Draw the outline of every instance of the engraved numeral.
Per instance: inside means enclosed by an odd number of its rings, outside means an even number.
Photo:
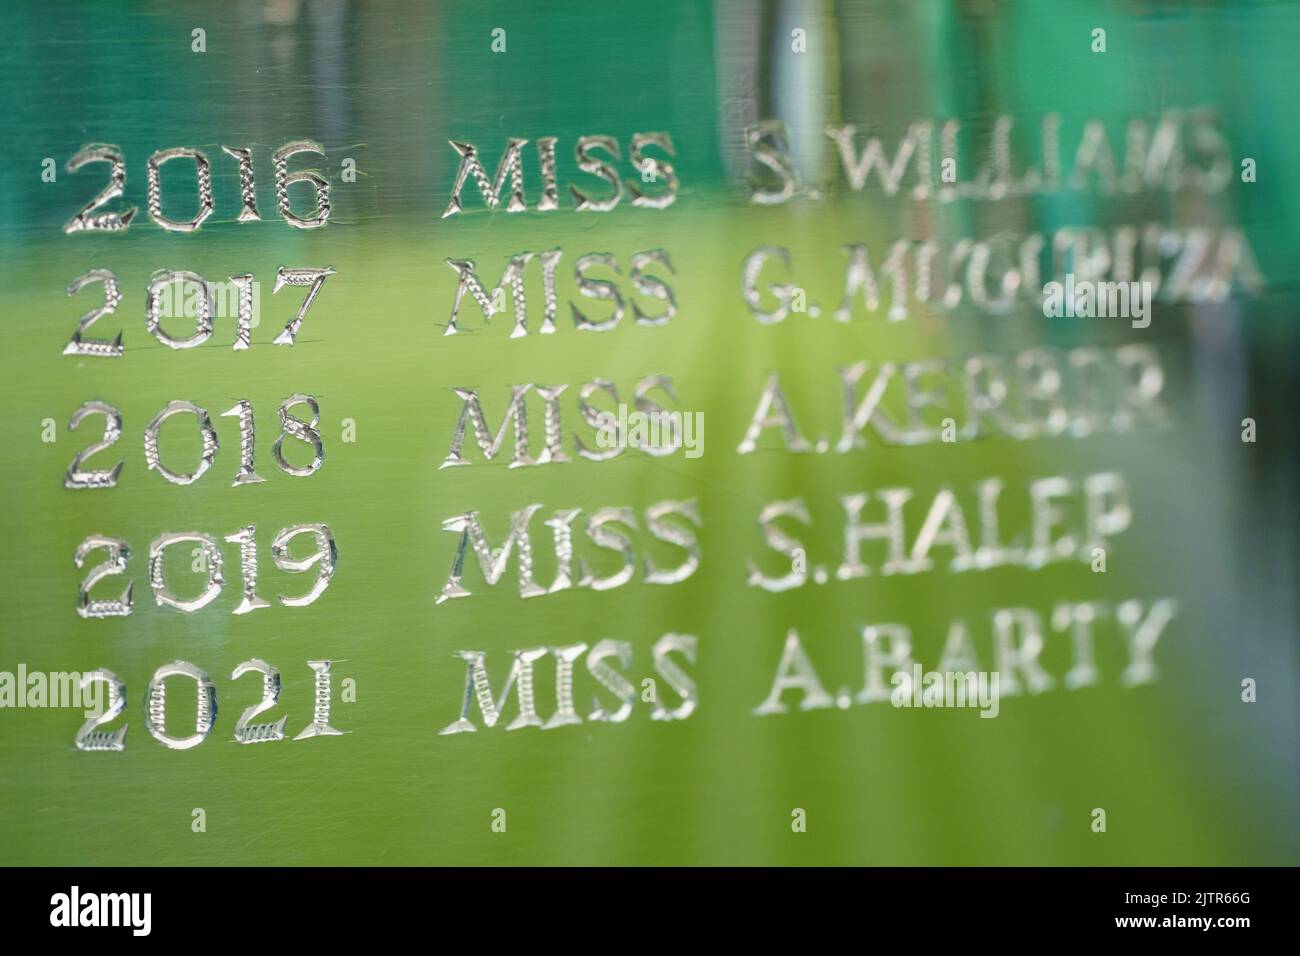
[[[150,734],[168,749],[181,750],[191,749],[204,741],[210,733],[217,714],[217,697],[215,687],[205,672],[189,662],[176,661],[160,666],[155,672],[149,683],[146,696],[147,702],[145,725]],[[197,686],[196,720],[195,733],[185,738],[178,738],[167,734],[165,727],[166,711],[166,678],[174,676],[183,676],[194,680]]]
[[[117,147],[105,145],[95,145],[82,148],[67,164],[68,173],[75,173],[84,166],[95,163],[110,163],[109,183],[90,202],[76,213],[63,227],[66,234],[84,231],[121,231],[128,228],[137,210],[133,206],[122,212],[93,212],[123,194],[126,180],[125,164],[121,153]]]
[[[236,680],[247,673],[259,673],[263,680],[263,696],[260,702],[245,709],[236,723],[234,731],[234,739],[241,744],[278,741],[285,738],[284,727],[287,720],[287,715],[273,723],[251,724],[252,719],[276,705],[281,691],[281,679],[278,669],[262,660],[254,658],[237,665],[232,674],[232,680]]]
[[[214,209],[210,163],[204,153],[188,147],[176,147],[154,152],[147,161],[147,197],[149,216],[159,227],[169,231],[190,232],[198,230]],[[199,203],[199,207],[194,217],[186,221],[179,221],[168,218],[162,213],[161,188],[161,166],[167,162],[179,158],[191,158],[195,161]]]
[[[221,446],[215,428],[206,410],[191,401],[173,400],[165,405],[148,424],[144,436],[144,450],[147,469],[156,471],[169,482],[180,485],[194,484],[213,464]],[[314,396],[295,394],[284,400],[278,410],[282,428],[271,449],[277,466],[287,474],[301,478],[315,474],[323,465],[325,455],[323,441],[319,428],[320,410]],[[120,460],[112,469],[88,469],[83,466],[91,456],[109,448],[121,438],[123,425],[120,413],[114,406],[97,399],[83,404],[71,417],[68,430],[76,430],[85,419],[95,415],[105,416],[104,438],[90,444],[75,455],[64,475],[64,487],[71,489],[116,487],[123,464]],[[161,428],[168,419],[184,413],[195,415],[202,446],[196,469],[191,473],[174,471],[162,463],[159,445]],[[256,472],[254,410],[251,401],[240,400],[220,417],[238,417],[240,433],[240,466],[231,486],[265,482],[265,478]],[[283,454],[283,444],[286,437],[302,441],[312,449],[313,459],[304,466],[293,465]],[[297,405],[306,405],[312,411],[309,419],[300,418],[290,412]],[[554,423],[555,438],[558,443],[558,423]]]
[[[243,223],[260,221],[260,215],[257,207],[251,149],[223,145],[221,149],[227,155],[236,160],[239,172],[242,207],[236,221]]]
[[[318,405],[313,397],[303,394],[294,394],[284,401],[278,409],[282,431],[273,444],[273,456],[279,468],[288,474],[301,477],[313,475],[323,465],[324,455],[323,443],[317,427],[321,418]],[[287,437],[291,437],[307,443],[312,447],[314,455],[313,461],[309,465],[302,467],[293,466],[284,457],[282,451],[283,440]],[[309,423],[289,414],[289,409],[304,403],[311,409],[312,415]]]
[[[301,140],[286,144],[274,152],[273,156],[277,207],[280,214],[291,226],[302,229],[316,228],[326,225],[331,211],[329,196],[329,182],[316,172],[307,170],[287,173],[287,160],[297,154],[308,152],[324,155],[323,146],[308,140]],[[313,216],[302,218],[293,213],[289,203],[288,187],[295,182],[309,182],[315,191],[315,209]]]
[[[312,722],[293,738],[296,741],[324,735],[342,735],[342,732],[329,725],[332,699],[330,669],[332,664],[331,660],[307,661],[309,667],[315,672],[315,702]]]
[[[93,469],[83,470],[83,464],[87,458],[112,446],[122,435],[122,421],[119,411],[112,406],[100,401],[91,401],[84,404],[74,413],[69,422],[69,431],[77,429],[83,420],[93,415],[103,415],[105,419],[104,434],[102,439],[89,445],[75,455],[65,474],[64,487],[70,489],[110,488],[116,486],[123,464],[122,460],[110,469]]]
[[[324,524],[302,524],[283,529],[273,538],[272,553],[277,568],[286,572],[304,572],[319,564],[317,578],[310,590],[305,595],[298,597],[278,596],[281,605],[297,607],[309,605],[315,601],[331,582],[336,566],[338,555],[336,544],[328,526]],[[289,549],[289,541],[302,534],[310,534],[314,536],[318,549],[302,559],[293,558]]]
[[[107,751],[123,751],[128,724],[115,731],[102,731],[97,728],[112,721],[123,712],[126,702],[126,686],[112,671],[100,669],[81,675],[80,688],[83,695],[90,686],[96,683],[105,683],[108,687],[107,705],[99,715],[88,718],[78,731],[74,740],[76,749],[84,752]]]
[[[150,544],[148,560],[148,574],[155,602],[159,607],[166,606],[174,608],[184,613],[195,613],[216,598],[224,586],[224,571],[222,554],[215,540],[209,535],[197,532],[168,532],[154,539]],[[180,599],[166,586],[164,559],[167,547],[182,543],[198,543],[207,575],[206,587],[199,595],[191,599]]]
[[[207,341],[212,334],[214,306],[212,286],[197,274],[186,270],[170,271],[163,270],[153,276],[148,287],[146,305],[146,328],[159,341],[170,348],[178,350],[196,347]],[[183,338],[176,338],[161,328],[163,291],[170,285],[179,281],[182,292],[186,282],[199,285],[203,293],[199,301],[199,311],[196,317],[196,329],[193,335]]]
[[[172,484],[188,485],[198,480],[212,464],[219,449],[219,443],[215,430],[205,409],[189,401],[175,400],[168,403],[151,421],[145,431],[144,442],[145,459],[148,469],[156,471]],[[183,413],[194,414],[197,420],[202,440],[202,450],[198,465],[193,473],[175,472],[163,465],[160,459],[158,447],[158,434],[162,425],[168,418]]]
[[[147,574],[156,605],[192,614],[214,601],[225,587],[223,554],[215,537],[201,532],[164,532],[149,544]],[[329,587],[337,565],[338,550],[330,528],[324,524],[304,524],[282,528],[271,541],[272,554],[278,570],[299,574],[317,568],[316,578],[309,590],[299,597],[279,595],[282,606],[300,607],[312,604]],[[76,611],[83,618],[117,617],[131,615],[133,582],[129,582],[118,600],[91,599],[89,591],[105,578],[124,574],[131,552],[126,540],[93,534],[84,540],[73,555],[77,569],[84,568],[88,554],[101,549],[107,551],[107,560],[91,569],[78,586]],[[239,615],[271,605],[257,594],[258,568],[254,525],[250,524],[223,538],[226,543],[238,544],[243,597],[232,613]],[[174,545],[194,544],[192,571],[207,575],[202,592],[191,599],[180,598],[166,584],[166,551]],[[294,557],[289,548],[294,538],[307,534],[314,536],[317,550],[301,558]]]
[[[122,335],[120,330],[112,342],[103,339],[83,338],[87,330],[103,316],[113,314],[122,299],[114,273],[108,270],[94,269],[78,277],[67,287],[66,294],[70,297],[75,295],[88,285],[98,283],[103,284],[104,304],[84,314],[80,319],[69,342],[63,350],[63,355],[114,357],[119,357],[123,354]]]
[[[232,613],[238,615],[262,608],[271,607],[270,603],[257,595],[256,590],[258,571],[258,564],[255,540],[255,525],[248,525],[232,535],[225,536],[226,543],[238,543],[240,547],[240,564],[243,589],[241,603]]]
[[[238,417],[240,432],[240,468],[231,486],[265,482],[265,479],[256,472],[254,463],[255,449],[255,433],[252,403],[246,400],[240,400],[230,409],[222,413],[222,417]]]
[[[295,317],[290,320],[274,340],[274,344],[294,346],[298,332],[310,308],[321,290],[326,279],[336,273],[331,267],[319,268],[296,268],[292,269],[282,266],[277,269],[277,278],[272,294],[276,294],[286,286],[310,286],[307,294]]]
[[[132,610],[132,598],[133,582],[129,582],[120,597],[115,600],[91,599],[89,592],[98,582],[107,577],[124,574],[131,551],[126,541],[114,537],[90,535],[78,547],[73,558],[78,569],[84,568],[86,558],[91,552],[101,549],[108,551],[108,559],[90,570],[79,586],[76,608],[78,615],[87,619],[128,616]]]
[[[232,348],[237,351],[250,349],[254,319],[256,283],[253,273],[230,275],[228,284],[208,282],[203,276],[189,270],[161,270],[151,275],[146,294],[146,330],[161,343],[174,350],[196,348],[212,337],[218,301],[225,315],[229,288],[237,293],[235,336]],[[89,328],[103,317],[115,313],[123,298],[116,275],[109,269],[93,269],[73,280],[65,291],[70,298],[96,282],[103,285],[103,303],[81,316],[62,354],[77,356],[119,357],[123,354],[122,331],[112,340],[87,337]],[[289,285],[308,289],[296,313],[273,340],[274,344],[293,346],[299,331],[327,278],[337,273],[333,268],[292,268],[280,266],[277,272],[272,295]],[[175,336],[163,328],[164,306],[171,302],[171,316],[181,315],[185,310],[178,307],[187,301],[187,289],[197,286],[198,294],[193,296],[195,328],[189,336]],[[553,331],[554,300],[553,275],[547,275],[547,286],[549,331]],[[522,282],[520,278],[517,294],[522,296]]]
[[[238,291],[238,310],[235,342],[232,346],[233,350],[245,350],[249,348],[250,343],[253,313],[253,284],[254,276],[249,274],[229,276],[231,283],[235,285]]]

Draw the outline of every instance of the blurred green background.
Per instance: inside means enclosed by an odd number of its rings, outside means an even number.
[[[126,752],[76,753],[77,710],[0,710],[0,862],[10,864],[759,864],[1293,864],[1300,862],[1297,727],[1295,284],[1297,280],[1296,3],[723,3],[585,4],[271,2],[42,4],[16,0],[0,42],[5,162],[0,167],[4,510],[0,559],[0,670],[114,670],[128,685]],[[1263,295],[1211,307],[1161,307],[1148,331],[977,312],[756,324],[740,298],[741,261],[759,244],[788,246],[812,298],[839,300],[846,242],[881,244],[914,229],[914,206],[867,191],[762,208],[747,202],[743,128],[763,117],[786,121],[795,154],[821,169],[833,159],[823,125],[852,121],[894,143],[911,120],[959,118],[977,132],[1010,113],[1032,160],[1034,123],[1060,112],[1069,157],[1086,118],[1101,117],[1118,145],[1128,118],[1201,105],[1216,107],[1235,155],[1257,159],[1259,180],[1194,203],[1160,193],[1121,201],[1079,191],[996,204],[959,201],[929,223],[936,238],[1133,222],[1241,223],[1269,283]],[[777,369],[806,435],[839,437],[839,365],[1130,340],[1161,348],[1172,424],[1119,436],[870,449],[846,455],[735,454],[765,380]],[[941,487],[1116,470],[1128,477],[1135,517],[1097,576],[1085,564],[851,581],[769,595],[744,585],[747,555],[776,571],[756,524],[764,503],[802,495],[812,511],[809,563],[838,564],[843,546],[838,495],[903,484],[925,501]],[[885,704],[761,717],[787,628],[798,628],[827,688],[861,687],[861,625],[906,621],[922,664],[934,667],[951,618],[964,617],[988,667],[992,608],[1175,596],[1182,609],[1157,646],[1158,683],[1122,689],[1123,650],[1112,625],[1097,628],[1098,687],[1004,700],[996,721],[965,711],[898,711]],[[645,507],[668,498],[699,501],[703,565],[686,583],[519,599],[513,564],[495,589],[467,568],[472,597],[434,607],[456,547],[442,520],[474,508],[497,543],[512,511],[540,501],[533,542],[541,583],[554,571],[544,516],[560,508]],[[625,724],[438,736],[458,712],[465,678],[455,650],[484,649],[498,689],[513,649],[614,638],[633,644],[632,680],[651,675],[651,646],[666,631],[698,635],[699,709],[685,722],[652,722],[643,703]],[[626,402],[641,377],[670,374],[684,409],[705,413],[705,455],[507,469],[506,458],[440,471],[460,406],[452,387],[476,386],[495,425],[513,383],[570,383],[562,408],[570,455],[579,383],[612,378]],[[341,553],[335,580],[316,604],[237,616],[237,551],[226,546],[227,589],[194,616],[154,607],[144,572],[148,542],[163,531],[258,529],[262,596],[301,593],[309,577],[275,571],[268,542],[282,526],[328,522]],[[234,353],[229,319],[204,347],[173,353],[144,330],[144,286],[163,267],[219,278],[249,271],[264,285],[253,349]],[[665,327],[578,333],[567,315],[576,258],[657,249],[670,253],[679,314]],[[575,138],[608,133],[626,153],[633,132],[669,131],[682,192],[669,209],[574,215],[566,184],[604,188],[575,169]],[[510,340],[508,317],[487,324],[467,299],[458,337],[443,337],[456,281],[444,258],[474,258],[493,282],[510,254],[560,247],[558,333]],[[239,453],[235,420],[214,418],[223,446],[211,473],[189,488],[145,471],[140,434],[156,410],[179,397],[218,413],[247,398],[257,411],[259,486],[231,488]],[[535,139],[558,136],[560,212],[490,213],[469,185],[463,215],[441,220],[458,162],[448,139],[477,142],[491,171],[508,136],[524,136],[529,202],[536,196]],[[311,718],[311,659],[337,659],[333,722],[346,736],[238,747],[230,731],[259,688],[229,672],[251,656],[281,668],[290,735]],[[153,669],[176,658],[195,662],[215,680],[222,710],[210,739],[186,753],[163,749],[144,732],[142,695]],[[198,234],[166,234],[145,216],[145,160],[155,149],[200,147],[213,160],[216,213]],[[269,151],[297,137],[321,141],[335,209],[327,229],[294,231],[276,216]],[[129,619],[82,621],[75,613],[74,549],[90,533],[128,539],[137,607]],[[68,174],[66,160],[93,141],[122,148],[137,222],[123,235],[63,235],[62,225],[103,183],[103,165]],[[291,479],[272,465],[276,405],[296,391],[319,398],[327,463],[317,476]],[[114,490],[65,491],[61,474],[100,424],[65,429],[78,405],[98,397],[122,410],[124,439],[90,465],[127,461]],[[92,267],[114,270],[126,299],[91,335],[125,333],[120,361],[61,355],[77,317],[99,301],[96,286],[69,300],[66,284]],[[301,289],[269,294],[277,265],[335,267],[292,350],[269,343],[301,301]],[[219,145],[253,146],[262,223],[237,225],[238,177]],[[183,219],[193,203],[192,165],[176,162],[163,175],[169,213]],[[1050,631],[1043,665],[1058,681],[1070,664],[1069,639]],[[164,458],[192,462],[189,428],[168,426]],[[680,556],[641,527],[636,548],[671,566]],[[173,683],[169,727],[187,734],[185,686]],[[541,284],[529,277],[530,328],[541,322]],[[538,670],[543,717],[551,711],[550,665]],[[579,667],[578,710],[587,714],[594,685]],[[793,60],[788,36],[805,28],[809,52]],[[1240,703],[1242,678],[1259,681],[1259,703]],[[1245,416],[1260,423],[1258,444],[1238,440]],[[1090,831],[1092,808],[1107,809],[1108,833]],[[808,832],[790,832],[793,807],[807,809]],[[1107,53],[1088,49],[1095,26],[1107,28]],[[356,680],[356,702],[338,699],[343,677]],[[505,835],[489,828],[496,807],[509,813]],[[41,181],[43,158],[58,162],[57,182]],[[58,442],[40,441],[45,418],[58,423]],[[207,811],[207,832],[190,832],[196,807]],[[192,53],[192,29],[205,29],[206,53]],[[355,420],[356,443],[340,441],[343,418]],[[506,29],[506,53],[489,49],[496,28]],[[357,181],[341,181],[343,159],[355,159]]]

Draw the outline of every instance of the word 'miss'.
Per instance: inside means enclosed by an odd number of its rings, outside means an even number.
[[[638,327],[666,326],[678,313],[675,291],[661,274],[674,275],[676,271],[665,249],[634,252],[630,258],[627,285],[610,278],[600,278],[600,274],[617,277],[623,274],[617,259],[610,253],[589,253],[576,258],[573,268],[573,288],[585,299],[608,303],[608,312],[603,316],[588,315],[572,298],[568,304],[576,331],[607,332],[617,328],[629,312]],[[473,259],[446,258],[446,262],[457,275],[457,286],[444,336],[459,334],[458,316],[467,293],[478,305],[485,322],[513,307],[514,321],[509,337],[511,341],[529,335],[527,282],[530,262],[537,260],[541,271],[543,311],[538,334],[555,334],[559,304],[556,275],[563,252],[558,248],[535,253],[527,250],[510,257],[497,284],[490,290]],[[661,307],[651,306],[650,299],[663,303]],[[637,296],[646,301],[645,308]]]
[[[550,529],[554,548],[553,579],[547,587],[540,584],[529,524],[542,505],[536,502],[511,513],[509,532],[501,546],[493,549],[474,510],[444,519],[443,530],[460,536],[450,573],[434,604],[441,605],[451,599],[469,597],[472,592],[462,581],[467,556],[474,554],[486,585],[495,586],[501,581],[513,556],[517,553],[519,597],[528,598],[552,595],[575,587],[599,592],[619,588],[633,581],[637,568],[637,550],[630,532],[639,530],[636,515],[632,507],[603,507],[585,519],[585,532],[592,548],[620,556],[621,561],[604,575],[596,564],[576,555],[573,525],[584,509],[577,507],[557,510],[543,522]],[[686,552],[676,566],[660,567],[648,553],[642,556],[644,584],[673,585],[689,579],[699,567],[701,551],[695,531],[702,524],[697,504],[694,499],[681,501],[665,500],[645,508],[645,526],[651,537]]]
[[[564,429],[560,400],[569,384],[546,385],[527,383],[510,387],[510,401],[494,433],[485,414],[477,388],[456,388],[452,390],[462,403],[447,454],[439,468],[471,465],[471,460],[462,453],[467,438],[471,433],[485,461],[492,461],[504,447],[507,433],[513,425],[513,450],[509,468],[572,462],[564,447]],[[582,383],[577,389],[577,417],[593,430],[591,445],[585,444],[575,429],[572,445],[577,456],[590,461],[611,461],[630,448],[658,458],[674,454],[683,445],[686,413],[671,411],[649,396],[658,390],[676,405],[678,400],[670,375],[644,376],[633,388],[632,416],[621,401],[617,384],[604,378]],[[535,456],[531,451],[526,398],[532,391],[543,401],[543,447]],[[591,400],[600,393],[607,394],[615,407],[612,411],[599,408]],[[650,429],[642,426],[650,422],[668,422],[671,427]],[[693,432],[702,440],[702,423],[692,420]]]
[[[650,650],[655,677],[641,678],[639,688],[625,672],[634,662],[632,642],[604,638],[591,647],[583,642],[560,647],[539,646],[514,650],[512,663],[499,694],[494,695],[486,663],[486,653],[480,650],[459,650],[455,655],[467,665],[459,718],[440,730],[440,736],[476,732],[479,728],[470,718],[476,704],[484,727],[494,728],[501,720],[513,688],[517,704],[517,716],[504,728],[509,731],[532,727],[548,730],[584,723],[576,708],[577,688],[575,665],[583,659],[587,679],[618,703],[611,708],[593,693],[586,721],[621,724],[630,717],[639,700],[651,705],[650,719],[657,721],[685,720],[694,712],[699,700],[698,686],[676,657],[695,665],[699,640],[693,635],[670,633],[659,637]],[[545,721],[537,711],[538,676],[534,666],[548,656],[554,661],[553,674],[547,674],[554,689],[555,709]],[[656,678],[664,683],[679,700],[669,707],[660,696]]]
[[[505,211],[514,214],[528,209],[524,188],[523,149],[529,141],[524,138],[509,138],[494,177],[490,179],[480,159],[478,147],[470,142],[448,141],[461,159],[452,188],[449,204],[443,214],[444,219],[462,212],[461,191],[472,176],[488,209],[497,210],[507,178],[511,182]],[[625,184],[635,207],[665,208],[675,201],[679,184],[673,166],[664,160],[645,155],[645,149],[653,147],[670,157],[676,154],[671,137],[667,132],[633,133],[630,146],[630,162],[639,175]],[[606,212],[613,210],[622,200],[625,185],[613,164],[596,154],[603,153],[615,162],[621,161],[621,152],[617,140],[608,135],[586,135],[576,139],[574,157],[580,171],[604,181],[609,189],[609,195],[596,197],[570,185],[575,211]],[[559,209],[556,168],[556,137],[540,137],[537,142],[538,161],[543,188],[535,207],[539,213]],[[662,190],[652,195],[639,188],[642,183],[656,182],[663,179]]]

